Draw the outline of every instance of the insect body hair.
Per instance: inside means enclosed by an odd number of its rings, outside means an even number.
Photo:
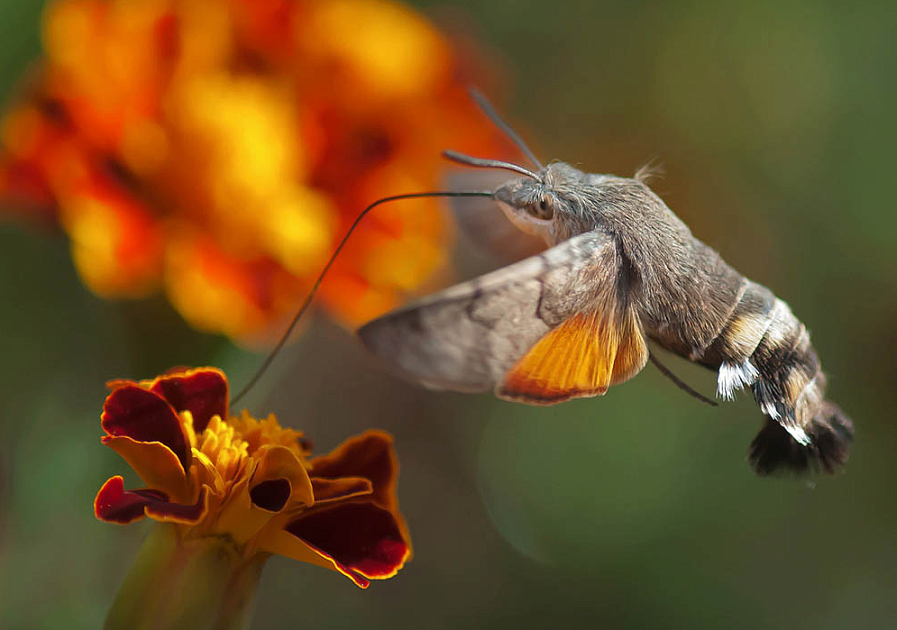
[[[835,404],[825,399],[826,378],[806,328],[793,314],[787,304],[773,295],[766,287],[745,279],[741,296],[719,335],[701,354],[700,362],[718,366],[718,396],[731,400],[739,389],[750,386],[754,399],[767,417],[766,424],[752,442],[749,457],[752,465],[759,474],[786,472],[800,473],[812,469],[833,473],[845,463],[853,432],[852,423]]]
[[[716,251],[694,237],[689,230],[644,183],[638,180],[601,175],[585,175],[590,186],[585,188],[557,186],[572,209],[568,221],[570,231],[600,228],[613,234],[621,244],[621,255],[632,269],[632,297],[638,305],[640,321],[649,337],[670,351],[718,371],[718,397],[731,400],[739,390],[748,386],[768,421],[751,446],[749,459],[759,474],[817,469],[832,473],[845,463],[854,427],[837,406],[825,399],[826,379],[806,329],[787,305],[768,289],[748,279],[726,264]]]

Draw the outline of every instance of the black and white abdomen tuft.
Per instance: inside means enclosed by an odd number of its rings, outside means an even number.
[[[716,339],[701,353],[700,362],[718,366],[717,396],[731,400],[741,388],[750,387],[756,402],[767,417],[767,423],[751,444],[750,461],[759,474],[817,469],[833,473],[845,463],[853,431],[851,422],[834,403],[825,400],[826,379],[806,328],[793,314],[789,306],[765,287],[746,279],[744,290],[729,319]]]

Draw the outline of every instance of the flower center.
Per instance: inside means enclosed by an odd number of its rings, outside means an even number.
[[[195,448],[206,457],[217,470],[222,480],[226,482],[235,478],[239,472],[241,463],[249,456],[249,445],[235,428],[216,415],[212,417],[204,431],[197,438],[197,444]]]

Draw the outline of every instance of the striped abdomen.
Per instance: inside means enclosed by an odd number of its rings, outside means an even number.
[[[768,418],[765,426],[752,442],[750,460],[759,474],[766,474],[782,470],[802,471],[817,466],[830,473],[844,464],[853,431],[852,423],[835,404],[825,399],[826,380],[805,326],[795,317],[786,303],[776,297],[766,287],[745,279],[743,289],[734,309],[718,335],[695,360],[709,367],[719,368],[717,396],[732,400],[737,390],[750,385],[756,401]]]

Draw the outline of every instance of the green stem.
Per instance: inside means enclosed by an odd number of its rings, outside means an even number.
[[[253,615],[258,582],[264,565],[268,558],[269,554],[258,554],[248,560],[241,563],[231,575],[212,630],[240,630],[249,627]]]
[[[217,537],[179,539],[177,527],[169,524],[158,524],[153,529],[128,573],[108,614],[104,628],[108,630],[194,630],[239,630],[249,626],[258,579],[267,556],[258,555],[245,559],[229,539]]]

